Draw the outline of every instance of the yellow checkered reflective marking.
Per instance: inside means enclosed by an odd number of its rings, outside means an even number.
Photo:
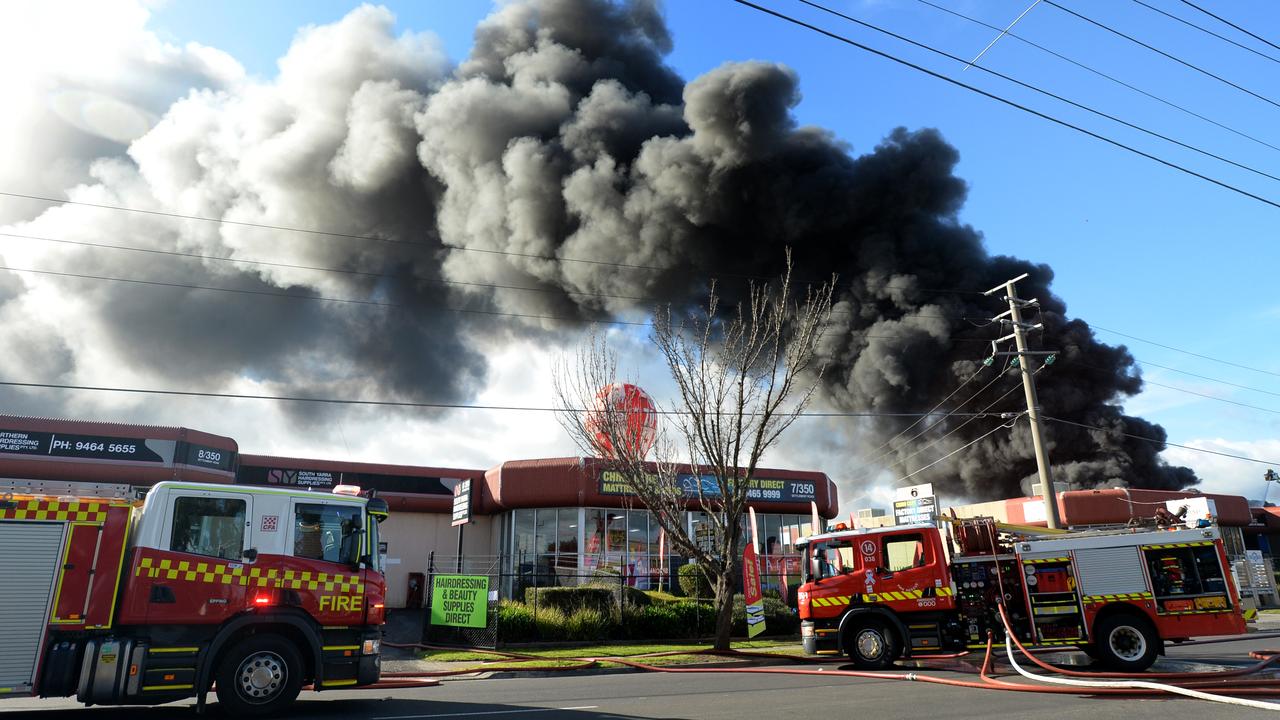
[[[863,594],[859,596],[862,601],[868,603],[898,601],[918,599],[925,597],[923,590],[907,590],[905,591],[888,591],[872,594]],[[811,597],[810,606],[821,607],[832,607],[848,605],[853,596],[829,596],[827,597]],[[949,597],[954,593],[950,587],[935,588],[934,597]]]
[[[1243,617],[1247,620],[1253,620],[1257,618],[1258,614],[1257,609],[1250,608],[1246,608],[1243,612]]]
[[[1215,544],[1211,541],[1200,541],[1196,542],[1173,543],[1163,544],[1159,544],[1145,545],[1139,546],[1143,549],[1163,549],[1187,547],[1209,546]]]
[[[919,599],[924,597],[924,590],[908,590],[906,591],[887,591],[879,593],[869,594],[865,594],[861,596],[864,602],[886,602]],[[950,587],[940,587],[935,589],[934,597],[948,597],[954,593]]]
[[[1138,593],[1105,594],[1101,595],[1090,595],[1083,598],[1084,602],[1089,603],[1130,600],[1149,600],[1153,598],[1152,593],[1146,592]]]
[[[151,578],[217,584],[333,592],[363,595],[363,583],[358,575],[254,567],[214,561],[177,561],[167,558],[142,557],[134,574]]]
[[[1054,557],[1050,558],[1022,559],[1023,564],[1039,564],[1056,563],[1069,562],[1070,558],[1068,557]]]
[[[104,523],[106,519],[107,509],[112,503],[96,500],[77,500],[32,499],[14,501],[14,507],[0,510],[0,519],[15,520]]]

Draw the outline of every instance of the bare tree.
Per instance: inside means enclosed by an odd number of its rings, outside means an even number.
[[[741,533],[759,460],[810,403],[826,366],[815,352],[831,308],[834,279],[818,287],[806,286],[803,298],[793,297],[791,256],[788,249],[785,274],[774,284],[751,284],[744,301],[733,308],[723,308],[713,282],[706,307],[695,316],[677,323],[669,305],[655,312],[651,339],[665,361],[678,393],[676,399],[660,411],[650,460],[648,442],[637,442],[637,416],[601,397],[600,389],[618,381],[618,358],[606,339],[592,333],[571,361],[558,364],[554,381],[559,420],[585,454],[602,459],[635,499],[652,513],[668,537],[671,549],[704,567],[715,590],[716,649],[728,649],[732,619],[733,579],[741,561]],[[708,532],[692,538],[683,519],[690,508],[705,513]]]

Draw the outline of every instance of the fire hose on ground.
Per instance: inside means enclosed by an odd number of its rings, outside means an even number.
[[[1050,686],[1011,682],[996,677],[993,668],[993,642],[989,636],[984,659],[976,682],[913,672],[894,672],[765,667],[737,668],[690,668],[659,665],[640,661],[679,655],[703,655],[719,657],[782,660],[799,663],[831,663],[831,658],[810,658],[771,652],[702,649],[648,653],[626,656],[555,658],[567,664],[551,667],[530,667],[528,663],[550,659],[541,656],[482,649],[473,652],[494,656],[498,662],[457,670],[383,673],[384,680],[369,688],[420,687],[400,684],[421,681],[434,685],[436,679],[487,672],[570,671],[598,668],[605,661],[642,671],[668,673],[731,673],[800,675],[910,681],[976,689],[1053,694],[1136,697],[1174,695],[1280,712],[1280,704],[1249,699],[1241,696],[1280,697],[1280,680],[1265,679],[1239,680],[1241,676],[1257,673],[1280,661],[1280,650],[1254,650],[1249,657],[1259,661],[1252,666],[1217,672],[1149,673],[1101,673],[1076,671],[1047,664],[1018,641],[1001,606],[1001,617],[1005,624],[1006,652],[1011,667],[1021,676]],[[1015,659],[1014,648],[1040,669],[1066,677],[1054,677],[1027,671]],[[962,658],[969,652],[914,655],[913,660],[927,661]],[[411,649],[452,649],[428,645],[385,643],[388,647]],[[1182,645],[1205,644],[1230,640],[1207,640]],[[1105,680],[1083,680],[1078,677],[1109,678]],[[954,667],[932,669],[956,671]],[[1278,633],[1262,637],[1280,637]]]

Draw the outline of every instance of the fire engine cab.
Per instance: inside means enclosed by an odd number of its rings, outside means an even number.
[[[1111,669],[1133,672],[1147,669],[1163,651],[1165,640],[1244,633],[1246,626],[1218,528],[1212,526],[1161,530],[1120,529],[1036,536],[1033,528],[1011,528],[988,519],[952,520],[948,537],[932,524],[825,533],[804,540],[804,581],[797,594],[805,650],[817,654],[847,654],[859,668],[879,669],[906,655],[985,646],[988,630],[1000,641],[1005,635],[999,607],[1004,606],[1014,633],[1027,645],[1076,647]]]
[[[384,584],[378,551],[378,523],[388,515],[385,500],[361,496],[359,488],[340,486],[331,493],[292,489],[167,482],[152,486],[142,503],[134,502],[129,486],[85,486],[37,481],[4,481],[8,490],[0,501],[0,648],[0,696],[75,697],[86,705],[156,704],[194,696],[202,710],[207,690],[215,686],[219,702],[232,714],[266,715],[293,701],[305,684],[319,690],[371,684],[379,680]]]

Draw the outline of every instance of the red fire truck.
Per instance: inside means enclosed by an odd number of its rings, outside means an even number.
[[[997,605],[1004,604],[1017,637],[1027,645],[1076,647],[1111,669],[1136,672],[1150,667],[1166,642],[1201,636],[1239,634],[1247,630],[1239,599],[1217,527],[1072,532],[1038,537],[985,519],[953,521],[947,538],[932,524],[825,533],[805,539],[804,581],[797,592],[804,647],[810,654],[847,654],[856,666],[873,670],[886,667],[899,657],[936,650],[984,647],[988,630],[1005,637]]]
[[[371,684],[380,678],[380,645],[385,585],[378,552],[378,522],[388,515],[385,500],[360,496],[360,488],[338,487],[331,493],[291,489],[169,482],[152,486],[142,503],[133,502],[128,486],[94,486],[89,492],[72,483],[4,481],[9,490],[0,501],[0,648],[0,696],[75,697],[86,705],[156,704],[194,696],[202,710],[208,689],[215,687],[219,702],[232,714],[266,715],[292,702],[306,683],[318,690]]]

